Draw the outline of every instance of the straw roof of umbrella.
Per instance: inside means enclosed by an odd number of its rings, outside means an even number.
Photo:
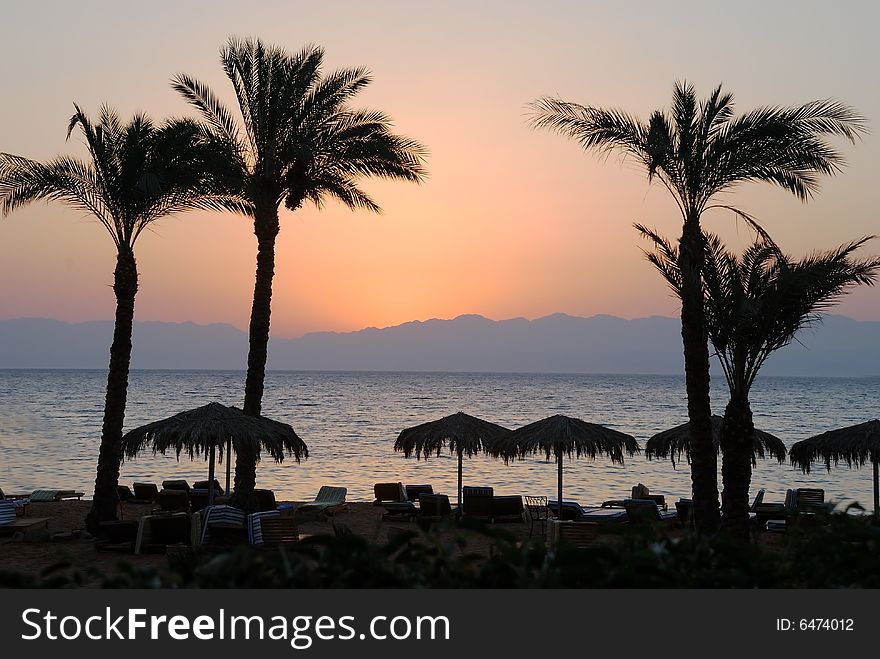
[[[813,437],[795,443],[789,451],[789,458],[791,462],[808,473],[813,462],[824,461],[826,467],[829,471],[833,462],[835,466],[842,461],[850,467],[855,466],[861,467],[866,463],[880,459],[880,420],[877,419],[840,429],[828,431]]]
[[[652,436],[645,444],[645,456],[649,459],[670,457],[673,464],[684,455],[689,459],[689,421],[682,424]],[[754,442],[752,452],[752,463],[756,465],[756,458],[775,457],[780,464],[785,460],[786,452],[785,446],[781,439],[771,434],[756,428],[754,432]],[[723,417],[716,415],[712,415],[712,434],[716,452],[720,451],[720,440],[723,423]]]
[[[258,453],[263,449],[277,462],[282,462],[285,456],[294,458],[297,462],[308,457],[308,448],[290,425],[263,417],[246,415],[241,409],[213,402],[196,409],[185,411],[163,420],[153,422],[127,432],[122,439],[124,456],[131,459],[150,444],[154,453],[174,450],[178,458],[185,452],[192,458],[202,454],[207,454],[212,446],[222,454],[227,441],[231,440],[233,446],[240,447],[249,446]]]
[[[569,456],[595,458],[601,455],[607,456],[614,462],[623,462],[625,453],[631,456],[640,451],[637,441],[630,435],[597,424],[589,423],[579,419],[560,415],[555,415],[527,425],[503,435],[489,447],[489,452],[494,456],[504,458],[505,462],[537,453],[543,453],[548,460],[559,453]]]
[[[403,452],[406,458],[414,455],[418,458],[427,458],[432,454],[439,456],[443,448],[448,446],[451,453],[459,453],[471,457],[488,446],[494,439],[510,431],[502,426],[459,412],[434,421],[428,422],[400,431],[393,450]]]

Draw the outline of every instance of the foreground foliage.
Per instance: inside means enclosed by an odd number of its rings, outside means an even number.
[[[454,528],[415,528],[400,533],[383,545],[373,545],[362,537],[345,532],[306,539],[294,547],[278,551],[242,547],[223,553],[188,553],[170,557],[168,570],[141,569],[124,563],[116,576],[104,577],[95,572],[69,571],[70,565],[55,565],[37,578],[0,571],[0,587],[76,587],[94,583],[106,588],[587,588],[819,588],[880,587],[880,529],[867,520],[839,514],[794,518],[790,532],[744,546],[721,537],[686,533],[676,538],[656,528],[630,528],[609,536],[608,541],[585,550],[562,546],[557,552],[549,552],[541,542],[516,543],[506,530],[462,524]],[[469,542],[491,542],[490,554],[473,552]]]

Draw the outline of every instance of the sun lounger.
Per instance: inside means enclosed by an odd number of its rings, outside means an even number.
[[[385,503],[396,503],[408,500],[406,490],[400,481],[395,483],[378,483],[374,484],[374,505],[381,505]]]
[[[209,505],[210,495],[210,491],[206,488],[192,488],[189,493],[189,503],[191,512],[196,512],[202,510]]]
[[[581,507],[578,503],[571,501],[564,501],[562,507],[562,521],[594,521],[602,523],[620,522],[626,521],[627,517],[625,509],[606,507]],[[548,507],[552,515],[559,519],[559,506],[556,500],[552,500],[548,502]]]
[[[492,501],[494,492],[492,487],[476,487],[466,486],[462,488],[462,516],[489,522],[492,516]]]
[[[48,528],[48,523],[50,518],[24,518],[18,519],[16,511],[16,506],[12,500],[4,499],[0,501],[0,535],[5,536],[10,536],[20,531],[26,531],[33,527],[42,525]]]
[[[798,488],[795,492],[795,507],[800,512],[814,512],[818,510],[823,510],[826,508],[824,498],[824,490],[813,488]]]
[[[248,536],[246,524],[246,513],[239,509],[226,505],[214,505],[204,509],[201,514],[201,524],[202,528],[201,539],[202,545],[207,543],[225,545],[232,544],[237,541],[247,542]]]
[[[246,526],[248,534],[248,540],[251,545],[263,545],[262,522],[267,518],[281,517],[281,513],[276,509],[271,511],[265,511],[257,512],[247,515],[246,520]]]
[[[451,515],[452,511],[448,496],[443,494],[420,494],[419,518],[429,520],[438,520]]]
[[[165,490],[182,490],[188,492],[192,489],[187,481],[182,479],[175,479],[171,480],[166,480],[162,482],[162,488]]]
[[[432,485],[422,484],[419,485],[405,485],[405,491],[407,500],[409,501],[418,503],[422,494],[434,494]]]
[[[398,502],[389,502],[381,504],[385,511],[383,514],[383,519],[394,519],[413,520],[419,513],[420,508],[410,501],[400,501]]]
[[[197,481],[193,483],[192,489],[203,489],[208,490],[210,485],[208,480],[201,481]],[[213,482],[215,491],[215,495],[223,495],[224,491],[218,480],[215,478]]]
[[[95,544],[96,550],[100,552],[113,552],[134,553],[140,526],[139,521],[107,521],[100,523],[100,538]]]
[[[262,531],[262,545],[265,547],[275,547],[293,544],[299,541],[299,537],[297,525],[295,518],[288,516],[285,517],[277,516],[264,518],[261,523]]]
[[[118,498],[120,502],[130,501],[136,497],[131,490],[127,485],[117,485],[116,489]]]
[[[30,496],[30,502],[55,502],[75,499],[80,500],[84,493],[73,490],[43,489],[33,490]]]
[[[148,515],[141,518],[135,545],[135,553],[166,553],[168,546],[191,546],[191,519],[189,513],[181,512],[181,513]]]
[[[569,521],[551,520],[548,533],[548,548],[552,551],[562,547],[585,549],[593,546],[599,534],[600,527],[598,522],[590,521]]]
[[[523,521],[523,514],[524,510],[522,497],[518,495],[503,495],[505,496],[494,495],[492,499],[492,523]]]
[[[189,492],[181,490],[168,490],[164,489],[158,493],[157,500],[159,507],[157,511],[171,512],[190,511]]]
[[[255,497],[258,512],[270,511],[274,511],[278,509],[277,503],[273,490],[263,489],[254,489],[253,493]]]
[[[159,489],[154,483],[133,482],[134,497],[131,501],[131,503],[155,503],[158,497]]]
[[[29,494],[14,494],[6,495],[1,488],[0,491],[0,501],[11,501],[14,505],[16,514],[20,516],[26,516],[28,513],[28,507],[30,503],[30,499]]]
[[[629,499],[624,501],[624,507],[628,519],[630,523],[644,523],[665,522],[677,519],[677,512],[663,511],[654,499]]]
[[[345,501],[347,489],[343,487],[322,486],[314,500],[298,507],[297,511],[305,513],[322,512],[330,514],[335,510],[345,505]]]

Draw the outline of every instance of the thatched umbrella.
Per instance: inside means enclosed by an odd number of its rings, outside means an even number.
[[[222,460],[225,443],[229,442],[237,448],[246,447],[257,454],[264,450],[278,463],[282,462],[285,456],[294,457],[297,462],[308,457],[308,449],[290,425],[266,418],[247,415],[238,408],[225,406],[218,403],[210,403],[201,407],[179,413],[169,418],[151,423],[129,431],[122,438],[124,456],[131,459],[150,444],[154,453],[174,450],[179,460],[181,452],[186,452],[191,458],[203,454],[209,456],[209,483],[214,484],[214,452],[218,449]],[[209,489],[209,503],[213,503],[214,489],[212,484]]]
[[[510,431],[502,426],[459,412],[434,421],[424,423],[401,431],[394,445],[394,450],[403,452],[408,459],[414,453],[418,459],[423,458],[427,459],[431,454],[440,455],[443,448],[448,446],[450,452],[458,455],[458,505],[461,512],[462,496],[462,464],[464,455],[471,457],[485,448],[491,441]]]
[[[496,440],[488,449],[493,456],[504,458],[505,462],[532,454],[543,453],[548,461],[553,454],[558,466],[558,499],[561,518],[563,495],[563,456],[588,457],[593,459],[601,455],[607,456],[614,462],[623,463],[625,453],[631,456],[640,451],[637,441],[630,435],[596,424],[589,423],[579,419],[560,415],[555,415],[530,424],[510,432]]]
[[[828,431],[793,444],[789,451],[789,458],[792,463],[802,468],[805,473],[809,473],[812,463],[820,459],[824,460],[826,469],[830,471],[832,462],[836,467],[841,460],[849,467],[856,466],[860,467],[869,461],[873,464],[873,473],[874,517],[880,519],[880,468],[877,463],[880,459],[880,420],[874,420],[835,430]]]
[[[649,459],[670,457],[674,467],[677,458],[680,459],[683,454],[689,459],[689,421],[680,425],[654,435],[645,443],[645,456]],[[786,452],[785,446],[781,439],[767,432],[755,429],[752,453],[752,464],[756,464],[756,458],[775,457],[780,464],[785,460]],[[716,415],[712,415],[712,432],[716,453],[720,451],[720,440],[723,423],[723,417]]]

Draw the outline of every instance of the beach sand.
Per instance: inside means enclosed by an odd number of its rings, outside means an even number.
[[[0,570],[36,575],[60,563],[67,563],[72,567],[62,569],[61,573],[73,569],[83,572],[94,570],[103,575],[118,574],[121,562],[140,568],[154,568],[160,570],[167,565],[167,556],[152,554],[139,555],[96,551],[93,541],[78,540],[52,541],[27,541],[0,537]],[[298,526],[301,535],[333,534],[334,526],[343,527],[373,543],[385,543],[389,534],[401,530],[418,530],[418,525],[404,521],[381,519],[384,509],[367,502],[351,502],[347,509],[331,517],[322,516],[317,520],[301,522]],[[31,503],[27,516],[34,518],[49,518],[49,535],[83,529],[85,518],[91,505],[91,501],[65,501],[48,503]],[[466,552],[488,555],[492,541],[481,534],[459,529],[448,533],[448,540],[463,536],[467,543]],[[123,519],[135,520],[151,512],[151,504],[124,504]],[[514,535],[518,541],[528,536],[529,524],[513,522],[495,525]],[[96,577],[88,585],[97,585],[101,579]]]

